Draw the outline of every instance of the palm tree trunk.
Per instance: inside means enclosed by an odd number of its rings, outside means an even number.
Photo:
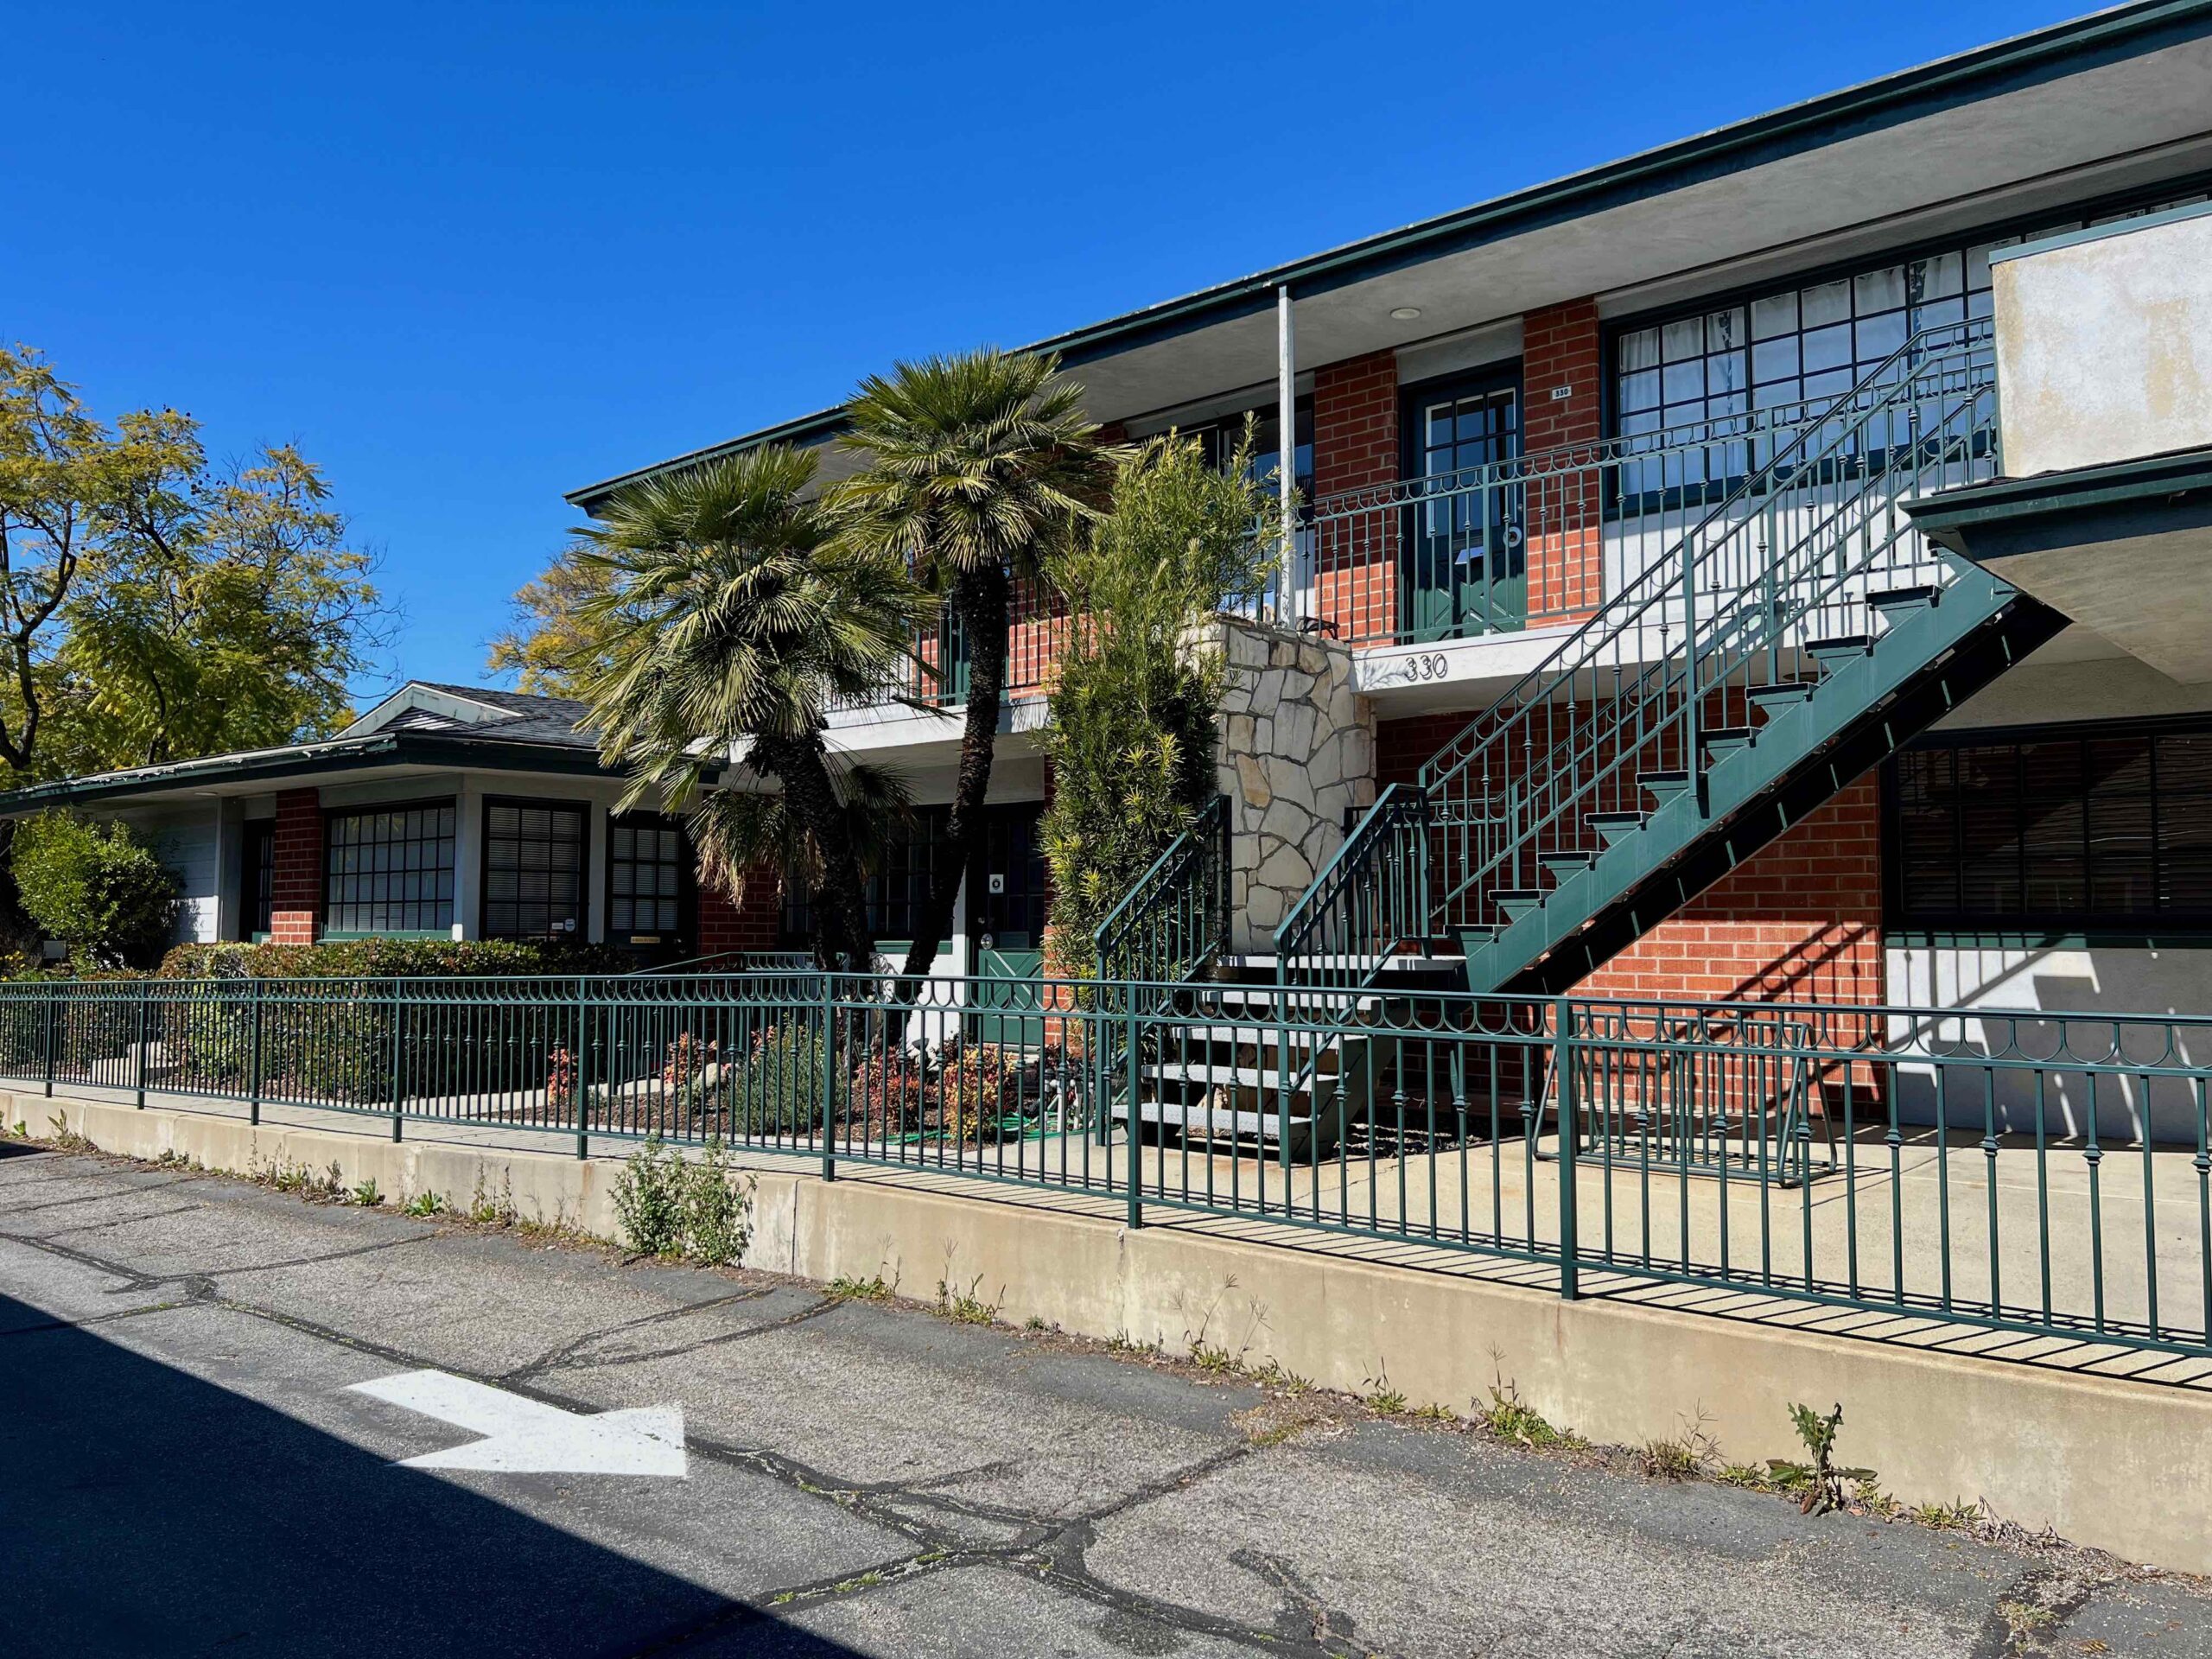
[[[803,739],[758,740],[753,753],[781,780],[789,807],[815,842],[822,859],[822,880],[814,897],[818,957],[830,969],[857,974],[872,970],[875,944],[868,922],[865,888],[849,824],[832,779],[819,733]]]
[[[947,834],[953,856],[934,870],[926,904],[902,971],[910,986],[929,972],[950,931],[961,882],[980,838],[1002,703],[1010,634],[1011,581],[1003,567],[995,563],[962,576],[950,592],[950,603],[961,627],[968,654],[969,683],[958,771]]]

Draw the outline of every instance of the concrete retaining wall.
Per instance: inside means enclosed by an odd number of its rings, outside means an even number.
[[[1131,1232],[1109,1220],[915,1191],[860,1173],[825,1184],[802,1164],[758,1169],[754,1238],[747,1264],[817,1280],[883,1275],[907,1295],[929,1299],[941,1279],[995,1305],[1011,1323],[1035,1317],[1081,1334],[1184,1347],[1194,1336],[1338,1389],[1370,1392],[1382,1376],[1411,1401],[1466,1411],[1501,1375],[1550,1421],[1604,1442],[1638,1445],[1700,1423],[1734,1461],[1796,1455],[1785,1414],[1791,1401],[1846,1407],[1840,1457],[1878,1470],[1885,1488],[1909,1503],[1981,1497],[2003,1516],[2164,1567],[2212,1573],[2212,1395],[1818,1335],[1605,1300],[1562,1301],[1550,1293],[1214,1236],[1164,1224]],[[105,1150],[144,1159],[171,1150],[232,1171],[273,1162],[338,1168],[347,1184],[372,1177],[394,1201],[429,1188],[463,1204],[476,1189],[510,1193],[521,1215],[614,1236],[610,1193],[620,1161],[386,1140],[337,1128],[250,1127],[235,1117],[25,1095],[2,1100],[8,1119],[47,1134],[51,1116]]]

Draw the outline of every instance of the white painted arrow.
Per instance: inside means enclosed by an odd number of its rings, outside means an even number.
[[[402,1461],[401,1467],[526,1472],[601,1473],[683,1478],[688,1473],[681,1408],[632,1408],[593,1414],[576,1414],[435,1370],[422,1370],[350,1386],[352,1389],[469,1430],[482,1439]]]

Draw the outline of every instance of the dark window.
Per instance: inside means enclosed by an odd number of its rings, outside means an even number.
[[[1929,743],[1899,753],[1887,798],[1892,824],[1894,907],[1904,925],[1953,928],[2196,926],[2212,925],[2212,729],[2132,731],[2102,727],[2037,734],[2014,741]]]
[[[388,806],[329,815],[326,822],[326,928],[340,934],[448,931],[453,918],[455,811],[451,801]]]
[[[917,932],[935,870],[957,855],[949,840],[949,808],[930,807],[915,810],[912,826],[884,849],[867,883],[869,920],[878,940],[886,943],[910,941]],[[795,884],[785,884],[781,931],[785,945],[795,949],[810,944],[813,923],[809,897]]]
[[[248,822],[243,843],[240,929],[240,938],[249,941],[268,935],[273,929],[273,897],[275,863],[275,823],[273,819]]]
[[[668,943],[688,932],[683,914],[689,863],[688,838],[677,821],[638,813],[613,819],[609,825],[609,888],[608,938],[614,943]]]
[[[486,804],[482,932],[489,938],[537,938],[575,934],[583,925],[583,885],[588,830],[585,808],[574,804],[494,800]]]
[[[1041,947],[1047,906],[1047,880],[1039,828],[1042,804],[990,808],[985,817],[978,863],[970,868],[968,887],[969,931],[978,938],[988,933],[1002,950],[1026,950]]]
[[[2014,234],[1984,237],[1750,296],[1745,300],[1622,331],[1613,338],[1612,411],[1616,432],[1624,437],[1654,433],[1844,393],[1923,329],[1991,315],[1990,255],[1995,250],[2054,233],[2126,219],[2205,199],[2198,194],[2145,203],[2088,218],[2064,216]]]
[[[1280,418],[1277,405],[1271,404],[1250,411],[1253,428],[1253,450],[1247,474],[1274,491],[1281,461]],[[1185,435],[1198,439],[1209,465],[1220,468],[1230,461],[1243,436],[1247,416],[1243,413],[1184,429]],[[1314,490],[1313,410],[1311,397],[1298,399],[1295,405],[1296,445],[1294,459],[1294,483],[1304,502],[1312,502]]]

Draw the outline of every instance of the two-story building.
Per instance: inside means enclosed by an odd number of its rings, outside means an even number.
[[[1249,415],[1259,420],[1264,471],[1296,486],[1295,555],[1260,615],[1224,625],[1242,676],[1224,728],[1231,952],[1373,966],[1407,952],[1462,961],[1475,988],[2071,1007],[2212,1009],[2212,690],[2201,567],[2212,411],[2212,3],[2133,3],[1946,59],[1042,340],[1084,385],[1090,415],[1116,434],[1197,433],[1218,452]],[[225,937],[391,925],[493,934],[572,925],[594,938],[678,936],[689,950],[773,945],[794,919],[757,895],[741,914],[677,876],[683,918],[645,929],[625,903],[612,784],[570,738],[511,752],[547,721],[510,694],[415,686],[330,745],[89,780],[21,795],[207,818],[194,927]],[[1035,828],[1048,785],[1036,737],[1058,629],[1043,612],[1018,622],[989,842],[969,870],[949,966],[1027,965],[1048,919]],[[950,798],[958,719],[892,703],[839,715],[836,743],[907,774],[923,804]],[[817,447],[830,478],[850,466],[835,406],[594,483],[569,498],[588,513],[633,480],[771,441]],[[441,868],[437,898],[365,912],[347,894],[362,837]],[[876,880],[879,932],[898,939],[943,846],[925,828]],[[563,897],[543,913],[510,911],[503,862],[541,858],[511,813],[546,831]],[[370,780],[357,752],[449,721],[448,752]]]

